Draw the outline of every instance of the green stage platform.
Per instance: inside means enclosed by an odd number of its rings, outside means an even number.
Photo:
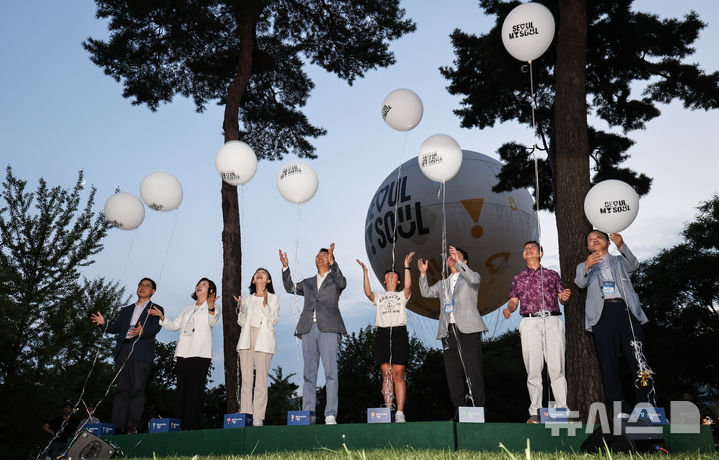
[[[497,423],[475,424],[447,422],[411,422],[403,424],[354,424],[295,426],[271,426],[164,433],[109,436],[105,438],[119,448],[125,457],[176,456],[246,454],[282,451],[310,451],[320,449],[340,450],[345,445],[350,449],[408,448],[423,449],[485,451],[500,451],[499,442],[503,443],[510,451],[524,451],[529,438],[532,451],[555,452],[581,452],[580,446],[588,435],[584,426],[573,436],[568,436],[565,429],[559,436],[553,436],[550,430],[542,425],[533,425],[514,423]],[[701,427],[700,434],[673,434],[667,425],[664,430],[665,438],[671,452],[715,452],[710,427]]]

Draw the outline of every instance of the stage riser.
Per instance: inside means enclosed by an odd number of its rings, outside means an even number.
[[[490,451],[500,452],[499,443],[503,443],[510,451],[524,451],[528,437],[533,452],[581,452],[580,446],[587,436],[585,427],[574,436],[551,436],[551,431],[542,425],[507,423],[468,424],[448,422],[419,422],[400,424],[354,424],[295,426],[273,426],[204,430],[181,432],[112,436],[104,437],[119,448],[126,457],[179,456],[206,455],[244,455],[255,453],[282,451],[310,451],[320,449],[344,450],[344,444],[350,449],[368,449],[401,448],[449,450]],[[698,451],[710,454],[714,450],[710,427],[702,427],[700,434],[669,434],[669,427],[665,427],[664,435],[672,453]]]

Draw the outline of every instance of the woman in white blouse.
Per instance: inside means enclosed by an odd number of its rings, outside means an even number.
[[[279,314],[279,296],[274,293],[271,276],[265,268],[258,268],[253,276],[250,286],[250,295],[243,298],[233,296],[240,307],[240,313],[238,317],[238,324],[242,327],[237,347],[240,357],[240,363],[242,379],[240,409],[242,413],[253,414],[253,426],[263,426],[267,402],[268,376],[270,362],[277,349],[274,326],[278,322]],[[255,372],[254,393],[253,399],[253,368]]]
[[[154,306],[149,310],[149,314],[160,317],[160,325],[171,331],[180,330],[175,352],[177,381],[174,417],[182,419],[182,430],[190,430],[199,428],[200,416],[202,412],[202,398],[212,354],[212,328],[218,323],[220,315],[215,309],[216,295],[216,286],[214,282],[204,277],[197,283],[195,290],[191,296],[196,302],[183,308],[179,316],[174,320],[166,319],[162,312]]]

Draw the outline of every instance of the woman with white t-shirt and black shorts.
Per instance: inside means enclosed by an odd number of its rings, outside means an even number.
[[[362,267],[364,274],[364,291],[370,301],[377,305],[375,355],[382,372],[382,391],[386,407],[390,407],[392,403],[392,394],[396,395],[397,409],[394,420],[399,423],[405,422],[404,407],[406,394],[405,369],[409,356],[409,342],[406,324],[407,324],[406,305],[411,293],[411,279],[410,264],[415,252],[412,252],[405,257],[404,266],[404,287],[402,291],[398,291],[400,284],[399,274],[393,270],[387,270],[384,277],[385,292],[373,292],[370,286],[367,267],[358,259],[357,263]]]

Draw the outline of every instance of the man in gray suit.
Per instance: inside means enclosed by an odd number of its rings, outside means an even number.
[[[484,406],[485,395],[482,367],[481,334],[488,330],[477,308],[477,299],[480,282],[480,275],[469,268],[467,264],[469,260],[468,254],[463,249],[450,246],[447,264],[451,275],[429,287],[426,274],[429,262],[419,258],[418,265],[420,273],[419,285],[421,296],[440,299],[440,312],[437,338],[442,341],[446,375],[452,403],[455,408],[454,419],[458,418],[458,407],[466,405],[465,382],[469,391],[470,403],[474,406]]]
[[[639,268],[639,263],[624,241],[621,235],[617,233],[607,234],[598,230],[592,230],[587,237],[587,248],[590,253],[586,260],[579,263],[576,268],[575,284],[581,288],[586,288],[587,292],[585,307],[585,330],[592,332],[596,351],[601,371],[606,400],[609,405],[616,401],[621,401],[621,412],[615,416],[631,412],[622,388],[620,370],[622,356],[627,363],[633,376],[634,389],[637,402],[649,402],[655,404],[653,386],[648,385],[651,377],[641,349],[644,339],[642,325],[648,321],[631,282],[629,273]],[[620,255],[609,255],[610,240],[616,245]],[[637,344],[637,349],[631,344]],[[642,358],[640,363],[637,356]]]
[[[293,282],[290,273],[287,254],[279,251],[280,259],[283,266],[283,284],[288,293],[304,296],[304,307],[295,330],[295,335],[301,338],[304,363],[303,410],[316,411],[316,384],[320,358],[325,372],[327,401],[324,414],[326,424],[336,424],[338,397],[337,356],[340,338],[340,334],[347,335],[338,304],[339,297],[346,286],[346,280],[334,258],[334,242],[329,249],[323,248],[317,254],[315,262],[318,271],[317,275],[303,280],[297,284]]]

